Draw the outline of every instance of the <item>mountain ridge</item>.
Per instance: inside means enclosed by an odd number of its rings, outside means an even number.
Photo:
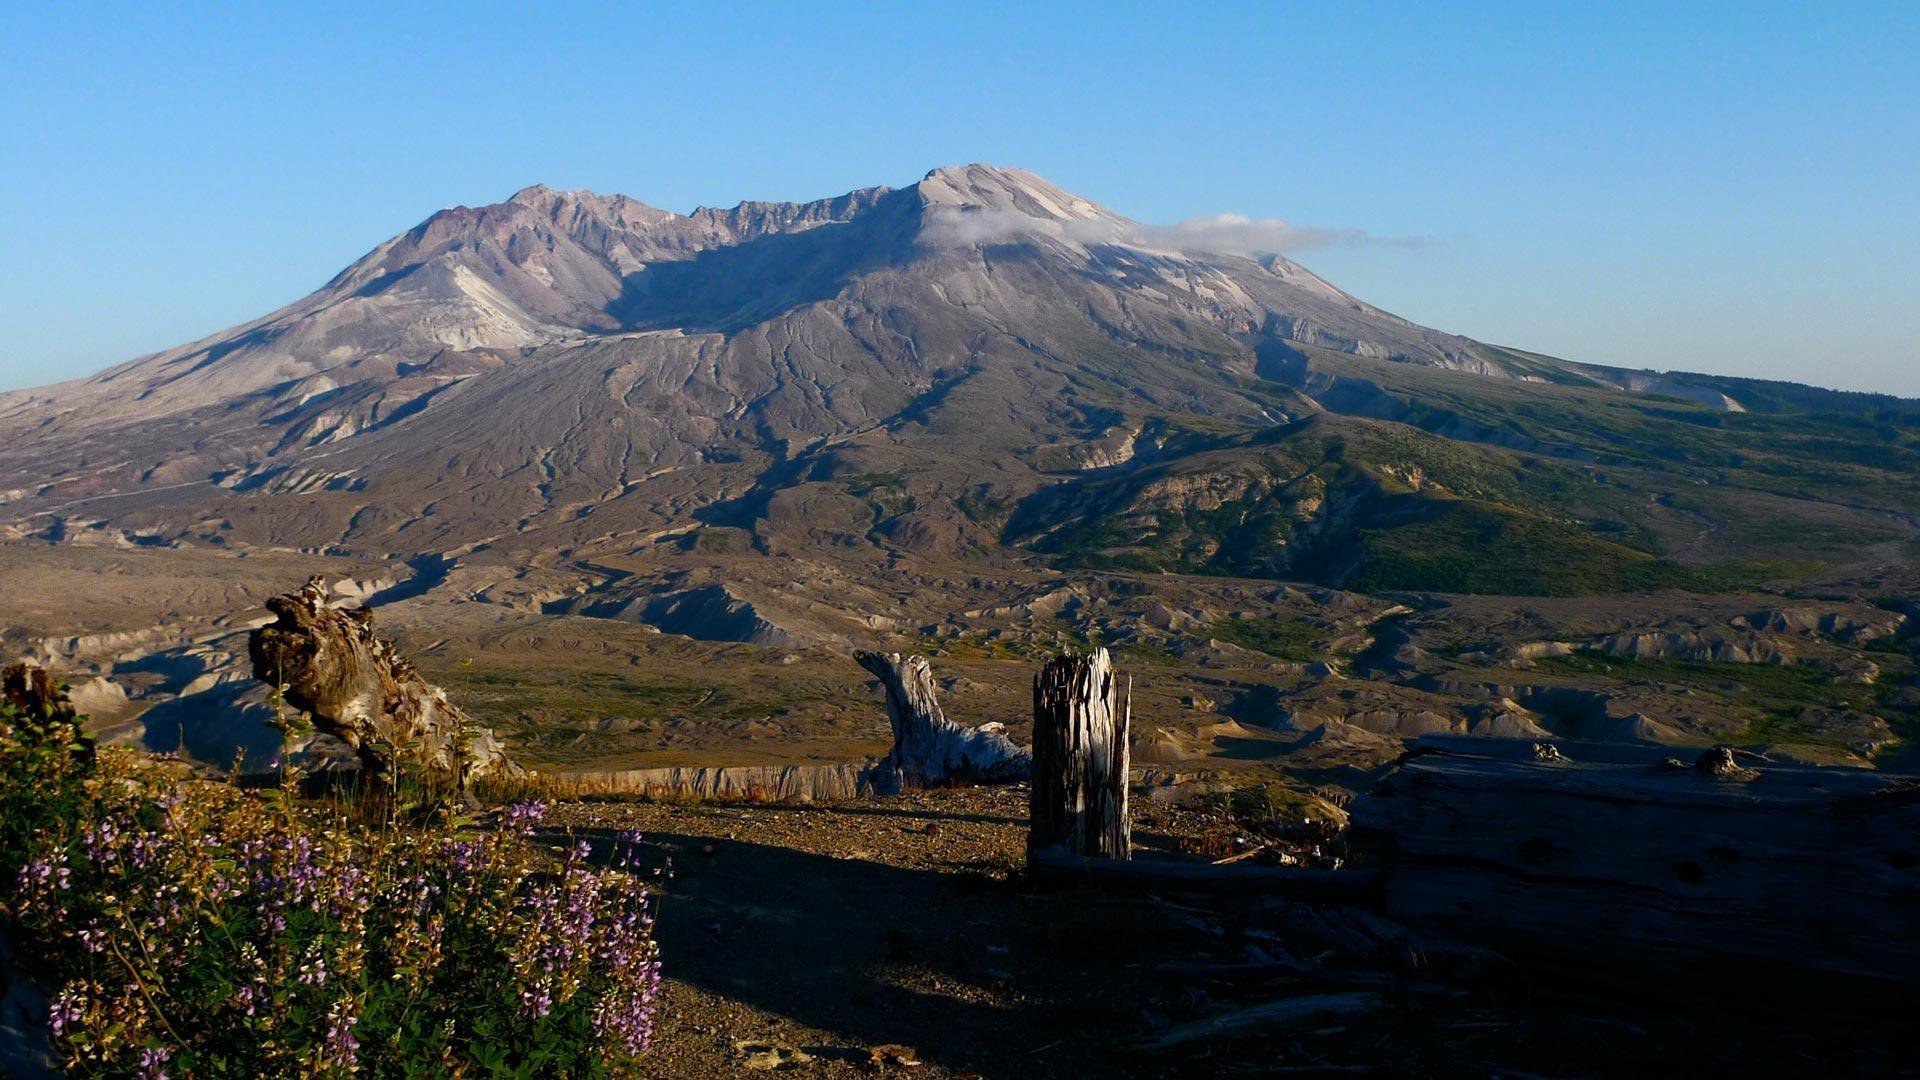
[[[952,210],[957,217],[1015,213],[1032,222],[1107,222],[1117,231],[1102,242],[1124,241],[1117,232],[1135,223],[1020,170],[971,165],[935,169],[909,188],[868,187],[808,203],[745,201],[727,209],[700,208],[687,215],[655,208],[628,196],[528,186],[499,204],[448,207],[368,251],[311,294],[254,320],[113,367],[93,376],[56,385],[69,392],[98,382],[123,393],[129,377],[152,376],[139,390],[148,415],[158,406],[192,407],[283,381],[330,372],[339,354],[417,353],[431,348],[518,348],[557,341],[571,332],[615,332],[625,328],[606,309],[621,298],[621,279],[652,264],[696,258],[701,252],[856,219],[900,191],[917,202],[915,232],[938,231],[935,219]],[[203,363],[230,371],[245,365],[252,376],[215,380],[203,375],[204,393],[168,386],[177,375],[201,372]],[[1341,304],[1359,303],[1289,261],[1286,272]],[[52,388],[32,388],[0,395],[0,416],[27,397],[45,403]],[[366,302],[387,295],[406,307],[395,313]]]
[[[1871,468],[1836,423],[1767,418],[1904,407],[1705,376],[1640,373],[1563,361],[1428,329],[1364,303],[1278,253],[1188,245],[1020,170],[973,165],[936,169],[908,188],[868,187],[814,202],[751,202],[677,215],[627,197],[530,186],[490,206],[448,208],[375,247],[312,294],[255,321],[61,387],[0,396],[0,481],[8,529],[21,536],[138,535],[158,542],[263,544],[406,557],[476,549],[615,549],[660,532],[743,529],[758,553],[854,551],[943,559],[1010,558],[1167,571],[1497,587],[1498,580],[1445,567],[1387,572],[1354,553],[1426,534],[1452,545],[1492,530],[1608,567],[1583,579],[1607,588],[1698,582],[1660,559],[1691,548],[1694,517],[1733,511],[1638,506],[1620,493],[1680,481],[1752,489],[1773,500],[1781,469]],[[1871,501],[1903,514],[1907,479]],[[1553,490],[1500,476],[1554,474]],[[1896,416],[1888,452],[1905,453]],[[1734,454],[1701,437],[1743,442]],[[1353,448],[1337,459],[1318,440]]]

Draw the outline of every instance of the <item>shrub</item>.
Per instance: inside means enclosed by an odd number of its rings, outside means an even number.
[[[57,751],[67,737],[15,712],[0,735],[8,852],[23,851],[6,901],[21,938],[37,945],[55,986],[49,1023],[54,1045],[74,1075],[308,1076],[385,1075],[595,1076],[628,1073],[649,1041],[659,974],[645,887],[631,869],[634,837],[623,839],[601,867],[584,841],[557,856],[531,839],[544,806],[526,802],[505,810],[492,831],[467,830],[444,818],[429,825],[359,824],[338,807],[191,778],[184,770],[113,749],[85,755]],[[59,784],[55,809],[16,823],[11,810],[29,803]]]
[[[61,699],[35,706],[20,706],[0,698],[0,882],[11,882],[31,856],[38,837],[70,835],[80,820],[86,800],[85,786],[95,772],[95,751],[78,718]]]

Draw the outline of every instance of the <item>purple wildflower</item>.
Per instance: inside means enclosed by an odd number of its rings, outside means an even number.
[[[53,1038],[60,1039],[79,1025],[84,1017],[84,1011],[79,996],[71,986],[60,992],[54,999],[49,1007],[48,1024],[49,1031]]]
[[[530,800],[510,805],[504,812],[502,823],[508,831],[520,833],[530,833],[544,818],[549,808],[546,802],[539,800]]]
[[[358,1063],[357,1051],[361,1047],[353,1033],[359,1019],[353,1013],[351,1000],[344,999],[335,1003],[329,1012],[328,1028],[320,1052],[320,1065],[326,1069],[354,1070]]]
[[[71,874],[64,851],[49,857],[42,857],[29,861],[17,874],[18,889],[31,901],[48,899],[52,893],[67,891],[71,883]]]
[[[316,951],[309,954],[309,958],[301,966],[297,977],[299,982],[306,985],[325,986],[327,979],[327,971],[324,958]]]
[[[245,1016],[252,1017],[256,1015],[259,1005],[263,1003],[267,996],[265,988],[257,985],[249,985],[240,989],[236,994],[232,1005]]]

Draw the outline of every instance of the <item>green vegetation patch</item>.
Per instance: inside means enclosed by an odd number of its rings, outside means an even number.
[[[1568,673],[1640,679],[1704,690],[1719,690],[1730,686],[1759,698],[1791,702],[1853,705],[1872,704],[1872,686],[1835,683],[1829,671],[1805,665],[1745,663],[1658,658],[1626,658],[1584,648],[1566,656],[1540,658],[1537,662],[1541,668]]]
[[[1216,639],[1292,662],[1309,662],[1321,659],[1326,630],[1302,619],[1262,616],[1218,620],[1210,627],[1209,634]]]
[[[1823,736],[1814,727],[1808,710],[1846,710],[1882,718],[1904,739],[1913,731],[1913,715],[1898,705],[1899,683],[1913,676],[1911,659],[1883,664],[1883,679],[1871,684],[1839,680],[1828,670],[1803,664],[1763,664],[1659,658],[1623,658],[1585,648],[1567,656],[1542,658],[1536,662],[1544,671],[1621,680],[1645,680],[1714,696],[1749,712],[1749,723],[1741,738],[1749,742],[1841,745],[1843,741]]]
[[[659,746],[662,732],[691,724],[717,730],[755,721],[783,722],[786,717],[817,710],[828,697],[825,689],[754,683],[710,682],[591,670],[552,671],[521,668],[494,670],[454,668],[432,674],[477,721],[495,729],[532,765],[574,765],[600,763]]]
[[[877,493],[898,492],[905,489],[907,481],[903,473],[866,473],[845,477],[844,482],[852,495],[863,498]]]
[[[1728,567],[1709,571],[1696,570],[1613,541],[1580,524],[1537,518],[1489,504],[1458,501],[1445,504],[1434,517],[1404,525],[1363,529],[1364,561],[1346,587],[1369,592],[1422,591],[1524,596],[1578,596],[1675,588],[1712,592],[1756,580],[1765,568]]]

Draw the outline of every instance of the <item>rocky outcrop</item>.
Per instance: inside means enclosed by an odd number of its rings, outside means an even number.
[[[1512,657],[1519,660],[1531,660],[1573,655],[1579,648],[1575,643],[1556,641],[1544,641],[1519,644],[1509,650]]]
[[[1798,635],[1803,637],[1824,636],[1848,644],[1861,644],[1898,634],[1909,620],[1907,614],[1872,608],[1841,610],[1796,607],[1766,610],[1732,618],[1730,625],[1757,632]]]
[[[760,615],[753,604],[732,594],[724,585],[715,584],[646,599],[640,608],[641,619],[667,633],[674,633],[705,640],[751,642],[761,644],[786,644],[793,640],[788,633]]]
[[[393,588],[399,583],[397,578],[385,576],[366,579],[356,578],[342,578],[333,582],[331,588],[333,594],[341,599],[363,603],[382,592]]]
[[[754,603],[735,594],[726,584],[714,583],[664,591],[637,594],[621,593],[610,596],[587,595],[548,603],[545,610],[643,623],[661,631],[702,640],[764,644],[793,644],[795,635],[764,616]]]
[[[1141,432],[1139,428],[1116,428],[1108,430],[1100,439],[1083,444],[1074,450],[1075,465],[1082,470],[1091,470],[1115,467],[1134,460],[1136,443]]]
[[[811,802],[848,800],[873,794],[874,762],[815,765],[672,767],[573,771],[559,774],[553,779],[564,788],[579,794],[623,793],[659,798],[758,802]]]
[[[1732,663],[1791,663],[1796,659],[1779,644],[1758,635],[1736,640],[1715,634],[1670,631],[1615,634],[1602,639],[1594,646],[1598,651],[1630,659],[1675,659]]]
[[[163,626],[156,626],[133,630],[43,638],[36,644],[43,655],[53,659],[120,655],[125,656],[141,655],[145,650],[141,648],[176,637],[178,633],[177,629]]]
[[[1665,743],[1683,741],[1678,730],[1637,713],[1623,713],[1616,710],[1613,695],[1605,692],[1565,686],[1514,687],[1513,700],[1536,717],[1541,728],[1559,737],[1598,741],[1624,741]]]
[[[1547,737],[1550,733],[1539,723],[1539,718],[1518,703],[1504,699],[1491,704],[1472,707],[1460,713],[1444,712],[1428,709],[1372,709],[1351,713],[1343,718],[1345,724],[1374,733],[1404,739],[1412,739],[1433,734],[1452,734],[1517,738]]]
[[[70,687],[69,697],[76,711],[97,721],[101,720],[110,721],[118,719],[127,713],[132,707],[126,690],[118,684],[104,677],[95,676]]]
[[[1644,631],[1614,634],[1601,639],[1591,647],[1605,654],[1636,660],[1663,659],[1739,664],[1804,665],[1829,671],[1842,681],[1872,685],[1879,678],[1880,667],[1866,658],[1838,650],[1821,641],[1822,636],[1848,642],[1866,642],[1896,632],[1904,623],[1904,617],[1895,616],[1885,620],[1863,620],[1841,613],[1775,611],[1731,620],[1729,624],[1748,632],[1732,636],[1713,630]]]

